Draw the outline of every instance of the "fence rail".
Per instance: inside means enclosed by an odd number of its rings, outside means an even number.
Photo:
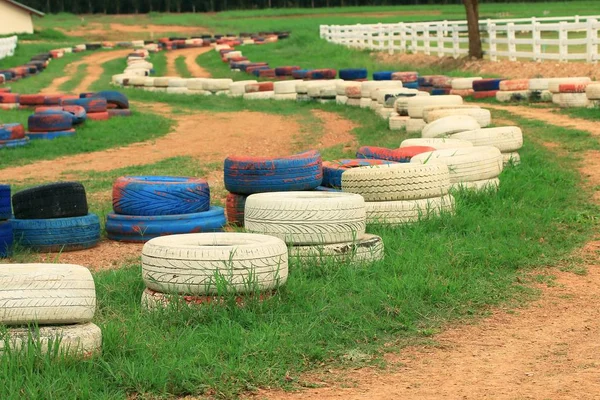
[[[17,36],[11,36],[13,37],[1,38],[0,39],[0,59],[2,59],[9,56],[13,56],[14,54],[15,49],[17,45],[17,40],[18,40]]]
[[[598,46],[600,42],[598,35],[600,28],[600,16],[562,17],[480,20],[480,28],[485,55],[494,62],[501,58],[507,58],[512,61],[519,59],[540,61],[545,60],[598,62]],[[387,51],[391,54],[395,52],[406,52],[430,54],[436,54],[440,57],[449,56],[457,58],[468,54],[467,21],[433,21],[410,23],[358,25],[320,25],[320,37],[330,42],[360,49]]]

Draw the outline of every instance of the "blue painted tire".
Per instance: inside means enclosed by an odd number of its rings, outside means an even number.
[[[0,149],[7,148],[12,148],[24,146],[28,144],[29,144],[29,138],[22,138],[24,139],[19,139],[4,141],[0,141]]]
[[[73,105],[77,105],[83,107],[87,113],[93,113],[106,112],[107,108],[107,103],[106,99],[102,98],[94,97],[89,98],[69,99],[64,99],[60,102],[62,106]]]
[[[72,124],[73,125],[79,123],[80,123],[72,113],[63,110],[59,110],[47,109],[48,110],[36,111],[35,113],[36,115],[47,114],[60,114],[65,115],[71,118]]]
[[[404,88],[417,89],[419,88],[418,81],[413,81],[415,82],[407,82],[403,83],[403,86]]]
[[[340,159],[342,160],[327,161],[323,162],[323,177],[322,186],[332,188],[340,189],[342,186],[342,175],[344,171],[354,168],[378,165],[393,164],[397,162],[377,159]]]
[[[22,124],[16,123],[9,123],[7,124],[0,124],[0,140],[4,141],[5,140],[11,140],[22,139],[24,136],[24,129]]]
[[[61,137],[70,137],[74,136],[76,132],[73,128],[69,130],[52,132],[27,132],[26,134],[30,140],[50,140],[55,139]]]
[[[38,113],[28,116],[28,131],[33,132],[50,132],[65,131],[71,129],[73,124],[73,120],[72,115],[61,111],[61,112],[42,113]]]
[[[373,75],[373,80],[379,81],[386,80],[392,80],[392,71],[382,71],[378,72],[374,72]]]
[[[0,221],[0,258],[8,257],[11,253],[11,249],[13,244],[13,234],[12,223],[9,221]]]
[[[341,79],[348,80],[366,79],[368,75],[367,74],[367,69],[363,68],[358,68],[356,69],[343,69],[339,70],[339,76]]]
[[[117,91],[101,91],[96,93],[91,97],[98,97],[105,98],[108,104],[112,104],[116,105],[118,109],[129,109],[129,103],[128,98],[124,94]]]
[[[333,192],[341,192],[341,190],[329,187],[323,186],[319,186],[315,188],[314,191],[318,191]]]
[[[483,79],[479,80],[473,81],[473,90],[476,91],[490,91],[499,90],[499,86],[500,82],[504,79]]]
[[[97,215],[91,213],[85,216],[65,218],[43,219],[11,219],[13,228],[14,240],[16,244],[33,250],[47,252],[72,251],[90,248],[96,246],[100,239],[100,222]]]
[[[113,186],[113,209],[115,213],[123,215],[150,216],[186,214],[208,211],[210,206],[210,192],[208,182],[202,179],[183,177],[155,176],[129,176],[118,178]]]
[[[320,185],[323,177],[321,155],[316,151],[309,151],[283,158],[235,157],[227,157],[224,163],[224,179],[226,189],[232,193],[245,194],[250,194],[267,192],[311,190]]]
[[[200,213],[160,216],[130,216],[111,213],[107,215],[106,227],[107,237],[112,240],[127,242],[145,242],[156,237],[174,234],[196,233],[207,232],[220,232],[226,223],[224,208],[211,205],[210,210]]]
[[[308,69],[299,69],[301,70],[296,70],[292,72],[292,77],[296,79],[304,79],[306,78],[309,71],[312,71]]]
[[[12,215],[11,202],[11,190],[10,185],[0,185],[0,220],[10,219]]]

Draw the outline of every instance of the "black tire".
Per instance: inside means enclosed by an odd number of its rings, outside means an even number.
[[[72,251],[85,249],[93,247],[97,245],[100,239],[100,224],[98,216],[94,214],[89,214],[81,217],[48,219],[11,219],[14,237],[14,241],[23,247],[38,251],[47,251],[51,252]]]
[[[0,258],[10,256],[13,242],[13,232],[12,225],[11,221],[0,221]]]
[[[88,214],[88,208],[85,189],[81,183],[75,182],[61,182],[34,187],[18,192],[13,195],[12,200],[15,218],[20,219],[41,219],[66,218],[84,216]]]
[[[12,217],[11,204],[11,191],[9,185],[0,185],[0,220],[8,219]]]

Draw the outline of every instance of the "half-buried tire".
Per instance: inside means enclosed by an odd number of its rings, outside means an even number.
[[[88,208],[85,189],[81,183],[75,182],[61,182],[38,186],[20,191],[14,194],[12,198],[12,202],[15,218],[22,219],[40,219],[63,218],[85,216],[88,214]]]

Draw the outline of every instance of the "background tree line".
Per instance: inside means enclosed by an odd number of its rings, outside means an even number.
[[[21,0],[20,2],[34,8],[47,13],[69,12],[74,13],[103,13],[107,14],[124,13],[171,12],[213,12],[231,10],[274,8],[310,8],[348,6],[409,5],[462,4],[463,0],[253,0],[122,0]],[[480,0],[480,3],[495,3],[524,2],[524,0]],[[549,0],[529,0],[527,2],[546,2]]]

